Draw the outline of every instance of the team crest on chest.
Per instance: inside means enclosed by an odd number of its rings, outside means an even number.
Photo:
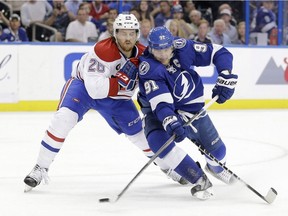
[[[145,61],[143,61],[139,66],[139,71],[140,75],[144,75],[149,71],[150,67],[149,63]]]
[[[179,101],[183,99],[189,98],[192,93],[195,89],[195,84],[191,75],[186,71],[182,71],[176,79],[175,82],[175,84],[173,92],[174,97],[178,99],[178,101]]]

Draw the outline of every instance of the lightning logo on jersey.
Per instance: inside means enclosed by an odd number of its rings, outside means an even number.
[[[189,98],[189,97],[194,90],[195,88],[195,84],[191,76],[187,71],[184,71],[180,73],[180,74],[177,78],[175,82],[174,90],[173,91],[174,97],[178,99],[178,101],[182,100],[183,99]]]

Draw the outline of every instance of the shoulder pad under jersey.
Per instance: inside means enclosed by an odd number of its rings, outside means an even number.
[[[138,50],[137,56],[135,57],[139,57],[141,54],[142,56],[142,54],[144,51],[146,47],[142,44],[141,43],[137,43],[136,46]]]
[[[102,60],[106,62],[112,62],[118,59],[122,59],[121,58],[119,51],[119,50],[116,44],[113,40],[111,36],[110,38],[103,40],[95,44],[94,49],[95,54]]]

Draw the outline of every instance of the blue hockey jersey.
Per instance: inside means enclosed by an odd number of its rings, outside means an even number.
[[[138,101],[144,114],[153,111],[161,122],[162,122],[166,116],[175,115],[175,111],[180,110],[195,113],[199,111],[204,105],[204,87],[201,78],[198,73],[194,70],[194,66],[207,66],[214,64],[218,72],[225,70],[232,71],[232,64],[233,56],[227,49],[222,46],[214,44],[204,44],[182,38],[174,39],[174,47],[173,56],[170,60],[170,64],[166,66],[157,61],[147,48],[140,58],[139,73],[139,87],[140,91],[138,95]]]
[[[255,29],[251,32],[267,32],[269,35],[270,33],[270,32],[273,28],[277,28],[276,20],[276,16],[274,12],[263,7],[263,6],[257,11],[256,20],[256,24]]]

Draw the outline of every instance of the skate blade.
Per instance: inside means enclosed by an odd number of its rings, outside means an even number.
[[[32,190],[33,188],[33,187],[26,185],[25,184],[24,193],[26,193]]]
[[[209,188],[203,191],[196,192],[193,196],[200,200],[206,200],[212,197],[213,195],[213,191]]]

